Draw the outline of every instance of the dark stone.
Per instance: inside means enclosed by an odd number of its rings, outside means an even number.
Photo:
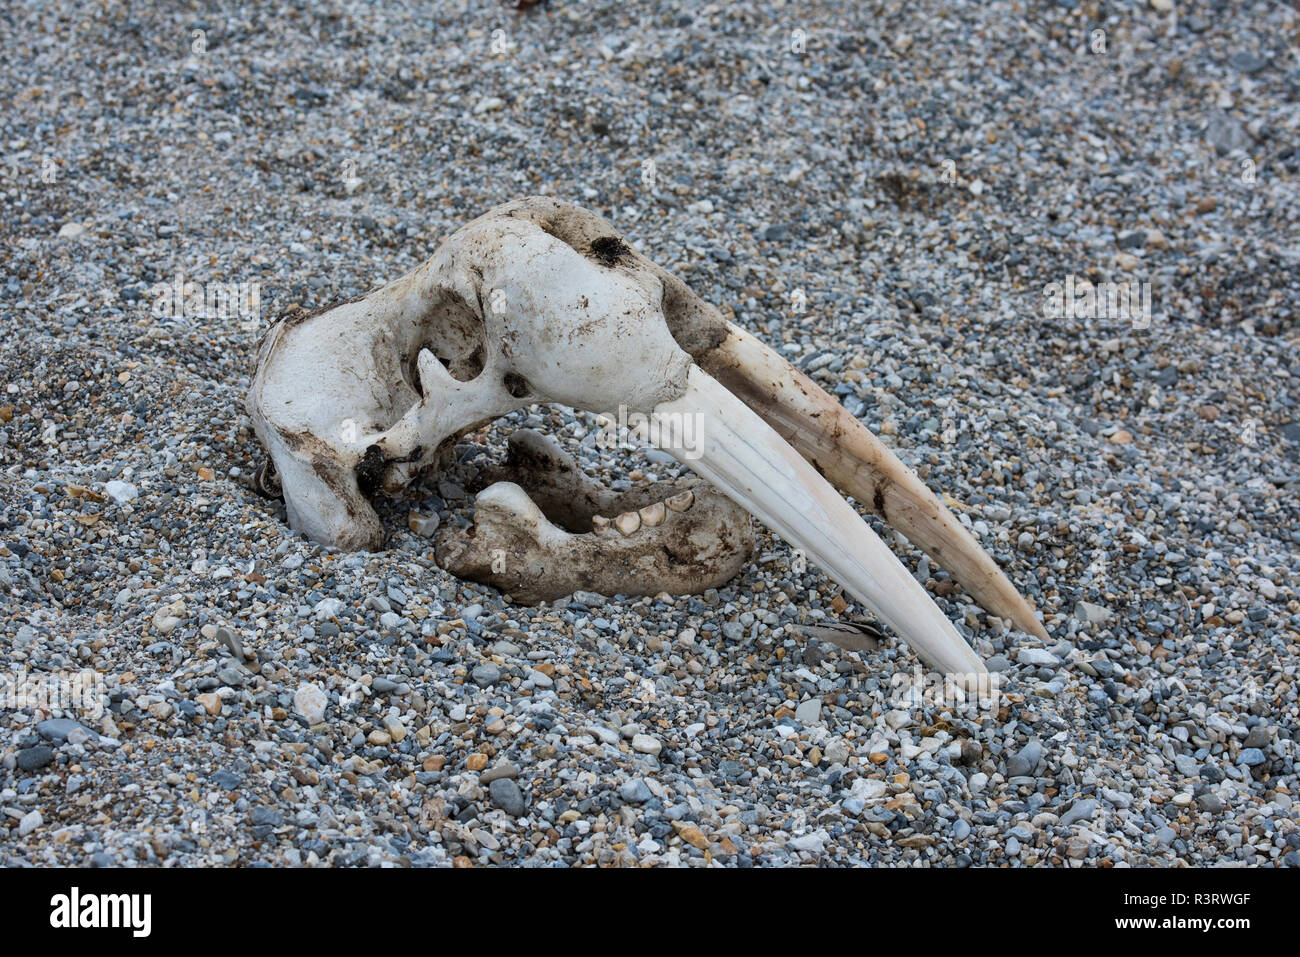
[[[70,733],[81,726],[77,722],[64,718],[50,719],[40,722],[36,727],[38,734],[47,741],[62,742],[66,741]],[[87,732],[92,738],[97,737],[94,733]]]
[[[283,822],[283,812],[268,806],[263,805],[254,808],[249,815],[250,825],[276,827]]]
[[[513,780],[506,778],[499,778],[492,781],[489,787],[489,794],[493,805],[503,810],[512,817],[518,817],[524,814],[526,809],[524,799],[519,787]]]
[[[225,770],[214,772],[209,779],[212,784],[227,790],[233,790],[239,787],[242,783],[242,776]]]
[[[1241,73],[1252,74],[1260,71],[1269,65],[1269,61],[1249,51],[1239,51],[1231,56],[1229,62],[1234,69]]]
[[[732,779],[737,778],[744,773],[744,767],[740,762],[732,760],[722,760],[719,765],[719,771],[725,778]]]
[[[53,749],[45,745],[40,745],[22,750],[17,753],[17,765],[19,769],[30,772],[39,770],[54,762],[55,753]]]

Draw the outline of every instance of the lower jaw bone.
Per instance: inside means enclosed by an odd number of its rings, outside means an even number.
[[[574,462],[551,441],[530,431],[512,435],[507,465],[487,470],[484,477],[494,482],[478,494],[473,524],[466,529],[444,526],[436,538],[435,557],[440,566],[455,576],[495,587],[517,602],[528,603],[555,600],[580,589],[606,595],[692,594],[722,585],[738,574],[752,555],[754,544],[750,514],[703,482],[686,491],[666,482],[617,494],[582,474]]]

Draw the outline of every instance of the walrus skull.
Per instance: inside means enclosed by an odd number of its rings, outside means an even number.
[[[574,511],[577,528],[560,528],[542,506],[563,500],[550,480],[533,481],[540,506],[519,483],[498,481],[480,493],[472,529],[442,529],[436,554],[443,566],[477,580],[494,580],[486,555],[504,554],[504,569],[493,582],[529,600],[585,586],[641,593],[711,587],[735,573],[753,548],[747,524],[727,509],[741,506],[818,564],[891,627],[930,664],[947,673],[981,674],[985,667],[916,581],[833,486],[870,508],[941,564],[990,612],[1044,638],[1043,625],[992,560],[921,481],[840,404],[774,351],[723,317],[676,278],[631,249],[612,226],[596,214],[553,198],[533,197],[495,208],[451,235],[425,264],[380,290],[317,313],[284,317],[263,336],[248,402],[250,417],[271,458],[291,526],[316,541],[348,550],[382,548],[385,531],[368,497],[398,491],[452,448],[458,436],[534,403],[553,403],[636,422],[636,434],[686,463],[704,482],[695,490],[677,490],[611,517],[598,514],[607,501]],[[526,436],[518,442],[563,472],[558,451]],[[667,519],[678,553],[661,560]],[[612,563],[627,574],[596,575]],[[694,559],[697,571],[680,573]]]

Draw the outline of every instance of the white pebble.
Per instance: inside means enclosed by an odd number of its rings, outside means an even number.
[[[324,720],[325,712],[328,705],[328,698],[324,691],[315,683],[306,683],[299,687],[294,695],[293,702],[295,710],[305,718],[310,725],[318,724]]]
[[[135,485],[119,480],[111,480],[104,485],[104,492],[117,504],[124,504],[137,498],[139,493]]]

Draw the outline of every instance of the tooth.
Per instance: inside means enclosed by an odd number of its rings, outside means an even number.
[[[666,516],[666,510],[663,502],[658,502],[644,507],[639,510],[640,519],[642,524],[648,527],[654,527],[662,524]]]
[[[699,367],[690,367],[685,391],[679,398],[657,405],[653,412],[671,422],[676,417],[704,416],[692,447],[670,441],[679,430],[669,429],[664,448],[767,524],[790,544],[803,549],[853,595],[878,614],[927,662],[948,675],[985,675],[986,667],[916,581],[860,517],[824,478],[752,410]]]
[[[691,508],[694,503],[694,496],[692,491],[687,490],[665,500],[665,505],[669,508],[677,512],[684,512]]]
[[[621,534],[625,536],[630,535],[638,530],[641,525],[641,517],[635,512],[626,512],[619,515],[614,521],[614,525]]]
[[[1030,606],[987,553],[931,491],[892,451],[828,394],[768,346],[733,324],[727,339],[705,359],[705,368],[756,412],[839,489],[874,511],[942,566],[991,614],[1012,620],[1022,630],[1046,639],[1047,633]]]
[[[610,519],[606,517],[598,515],[593,515],[591,520],[593,528],[596,533],[607,531],[611,524]]]

